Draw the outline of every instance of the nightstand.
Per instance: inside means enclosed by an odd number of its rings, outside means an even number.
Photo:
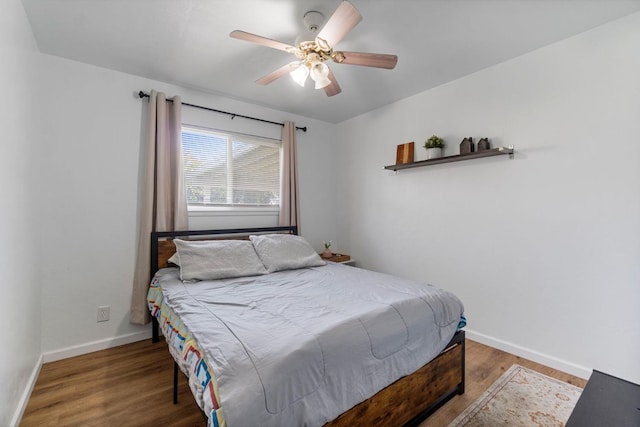
[[[350,256],[345,254],[333,253],[333,256],[328,258],[323,258],[323,260],[328,261],[339,263],[351,266],[355,266],[355,260],[351,259],[351,257]]]

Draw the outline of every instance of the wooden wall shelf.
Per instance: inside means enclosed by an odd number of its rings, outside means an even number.
[[[396,171],[406,169],[418,167],[429,166],[438,164],[454,162],[475,159],[495,156],[504,155],[509,155],[509,158],[513,159],[514,151],[513,145],[508,147],[500,147],[478,152],[474,152],[466,154],[453,155],[403,164],[399,164],[384,166],[384,169]]]

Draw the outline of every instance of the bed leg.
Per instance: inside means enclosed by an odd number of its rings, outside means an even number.
[[[462,349],[461,356],[462,381],[460,385],[458,387],[458,394],[460,395],[464,394],[465,390],[465,379],[466,373],[465,361],[466,347],[465,349],[466,343],[464,332],[464,331],[463,332],[462,338],[460,344]]]
[[[155,343],[159,342],[159,324],[157,318],[153,317],[152,320],[152,342]]]
[[[179,369],[178,365],[174,360],[174,365],[173,386],[173,403],[174,405],[178,403],[178,373]]]

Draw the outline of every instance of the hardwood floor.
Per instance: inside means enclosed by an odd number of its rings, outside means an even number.
[[[504,372],[514,364],[520,365],[582,388],[586,386],[586,380],[562,372],[497,349],[466,339],[466,364],[465,393],[455,397],[420,425],[420,427],[435,427],[446,426],[461,413],[495,382]]]
[[[154,344],[148,340],[46,364],[42,368],[20,426],[118,426],[206,426],[203,416],[191,394],[185,377],[180,374],[178,404],[172,405],[173,373],[173,361],[164,342]]]
[[[119,427],[136,426],[206,426],[203,416],[192,396],[184,376],[179,375],[179,404],[172,405],[173,362],[164,342],[153,344],[148,340],[46,364],[43,366],[21,423],[21,427],[40,426],[113,426]],[[584,388],[587,381],[481,344],[467,340],[466,367],[466,387],[464,395],[457,396],[420,425],[422,427],[434,427],[445,426],[486,390],[498,377],[514,363],[531,368],[545,374]]]

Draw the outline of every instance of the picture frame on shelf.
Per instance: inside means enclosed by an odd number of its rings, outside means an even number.
[[[396,152],[396,164],[406,164],[414,162],[414,142],[408,142],[403,144],[398,144]]]

